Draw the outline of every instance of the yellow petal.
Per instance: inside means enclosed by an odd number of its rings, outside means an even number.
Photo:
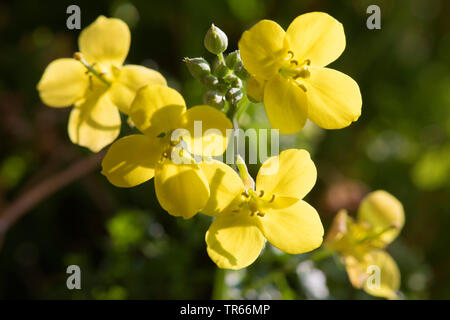
[[[345,266],[350,282],[352,286],[358,289],[362,288],[368,276],[366,270],[368,265],[364,259],[358,259],[351,255],[347,255],[349,256],[344,256],[344,260]]]
[[[294,53],[294,58],[300,62],[309,59],[314,66],[325,66],[337,59],[345,49],[346,42],[344,30],[341,23],[326,13],[320,12],[312,12],[299,16],[291,23],[286,32],[286,36],[289,40],[291,49]]]
[[[260,218],[262,229],[264,235],[270,243],[279,249],[287,253],[294,254],[298,254],[311,251],[319,247],[322,243],[324,231],[320,218],[316,210],[310,205],[302,200],[300,200],[293,205],[287,208],[281,209],[274,209],[264,212],[264,216]]]
[[[372,228],[374,233],[382,233],[379,238],[387,244],[393,241],[397,236],[403,227],[405,219],[403,206],[394,196],[383,190],[379,190],[370,193],[364,198],[359,207],[358,212],[358,220],[369,223]]]
[[[289,149],[281,152],[279,156],[275,156],[268,159],[261,167],[258,173],[256,181],[256,189],[258,193],[263,190],[265,195],[286,196],[302,199],[312,188],[316,182],[317,174],[316,168],[309,154],[306,150],[293,149]]]
[[[85,73],[86,69],[80,62],[74,59],[66,58],[62,59],[58,59],[50,63],[45,70],[37,86],[40,96],[42,101],[49,106],[56,107],[63,107],[72,105],[83,97],[89,85],[88,77]]]
[[[250,29],[244,32],[239,42],[240,54],[246,69],[252,74],[259,78],[267,80],[277,73],[284,59],[287,55],[288,50],[288,44],[285,40],[285,32],[276,22],[269,20],[262,20],[256,24]]]
[[[208,201],[210,195],[209,190],[208,182],[197,164],[175,164],[166,158],[162,163],[158,163],[155,172],[155,189],[158,200],[161,206],[170,214],[176,216],[180,216],[186,219],[190,218],[202,209]]]
[[[340,243],[342,239],[348,232],[347,225],[350,219],[346,210],[343,209],[338,212],[334,218],[332,223],[327,232],[324,243],[324,246],[331,248],[337,251],[340,251],[341,247],[342,244]]]
[[[119,66],[124,62],[129,50],[131,38],[130,31],[126,23],[119,19],[113,18],[107,18],[103,16],[99,16],[93,23],[84,29],[82,31],[79,37],[79,48],[85,59],[90,63],[110,63]]]
[[[254,76],[250,76],[250,77],[247,81],[246,85],[246,89],[247,95],[252,101],[257,102],[261,102],[263,101],[264,93],[265,81],[257,78]]]
[[[185,102],[182,96],[175,90],[168,87],[157,85],[148,85],[138,90],[138,91],[130,109],[130,117],[138,129],[142,132],[156,136],[162,132],[169,134],[168,130],[172,130],[177,128],[181,117],[184,113],[186,109]]]
[[[209,184],[210,193],[210,197],[206,206],[202,209],[202,213],[214,216],[227,214],[237,207],[240,201],[240,197],[245,188],[238,174],[229,166],[217,160],[213,160],[209,161],[203,161],[200,166]]]
[[[209,106],[204,105],[200,106],[196,106],[189,109],[184,113],[179,125],[178,128],[182,128],[187,129],[190,135],[189,137],[183,137],[191,153],[205,157],[221,155],[226,149],[228,144],[228,138],[231,133],[232,125],[230,120],[220,111]]]
[[[113,143],[106,154],[102,162],[102,172],[113,185],[120,187],[132,187],[140,184],[154,177],[154,170],[156,163],[160,158],[162,153],[162,149],[157,140],[153,141],[144,135],[136,134],[124,137]]]
[[[256,260],[264,246],[265,240],[263,235],[256,223],[255,218],[245,214],[234,214],[217,217],[213,222],[206,234],[205,238],[207,245],[207,252],[211,259],[216,263],[219,268],[232,269],[239,269],[247,267]]]
[[[264,91],[264,103],[267,116],[273,128],[280,130],[280,133],[287,134],[298,132],[304,127],[307,117],[307,105],[306,96],[303,90],[292,82],[288,81],[280,75],[276,75],[267,82]]]
[[[308,117],[315,123],[321,127],[327,129],[338,129],[346,127],[352,122],[357,120],[361,113],[362,100],[360,90],[358,84],[351,78],[343,73],[332,69],[311,67],[310,70],[310,77],[304,81],[307,90],[306,94],[308,103]]]
[[[114,141],[118,136],[120,132],[121,120],[119,111],[111,101],[108,93],[97,94],[93,93],[83,102],[72,109],[70,116],[68,126],[69,137],[73,143],[89,148],[92,152],[97,152],[107,145]]]
[[[110,92],[112,100],[123,113],[128,114],[131,105],[138,89],[148,84],[153,84],[165,86],[167,85],[165,78],[157,71],[144,67],[136,65],[127,65],[120,69],[119,74],[111,87]]]
[[[369,271],[368,276],[364,284],[364,290],[369,294],[380,297],[384,297],[390,299],[395,299],[400,286],[400,272],[396,263],[392,257],[386,252],[382,250],[377,250],[370,253],[368,271]],[[377,279],[377,271],[380,278]]]

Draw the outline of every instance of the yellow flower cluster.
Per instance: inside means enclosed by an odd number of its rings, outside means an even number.
[[[169,214],[187,219],[200,212],[215,217],[205,237],[208,255],[221,268],[238,269],[246,267],[256,260],[267,241],[280,250],[292,254],[304,253],[318,248],[322,243],[324,231],[318,212],[303,199],[316,183],[316,168],[307,151],[295,149],[284,150],[277,156],[269,158],[262,166],[255,182],[249,175],[241,158],[237,163],[240,175],[229,166],[210,158],[223,154],[227,147],[232,123],[225,113],[205,104],[187,109],[184,99],[176,90],[169,88],[163,76],[156,71],[138,65],[123,65],[130,46],[130,31],[125,23],[118,19],[101,17],[82,31],[79,38],[79,51],[71,58],[57,59],[48,65],[37,87],[42,101],[53,108],[73,105],[68,126],[69,136],[72,142],[96,152],[113,142],[102,161],[102,172],[113,185],[120,187],[133,187],[154,178],[156,195],[160,204]],[[345,74],[324,67],[339,57],[345,47],[345,37],[342,25],[326,13],[314,12],[298,16],[285,31],[276,23],[268,20],[261,21],[243,34],[239,44],[243,65],[250,75],[246,84],[247,94],[252,100],[263,101],[271,125],[284,133],[298,132],[308,119],[327,129],[342,128],[357,120],[361,112],[361,95],[357,83]],[[357,224],[344,211],[339,214],[327,239],[328,246],[341,253],[345,260],[351,281],[355,286],[362,287],[365,265],[383,260],[392,275],[391,283],[382,282],[382,291],[371,293],[390,297],[398,285],[395,264],[381,248],[393,239],[398,232],[401,220],[398,205],[395,214],[384,210],[370,196],[361,206]],[[126,114],[140,133],[129,135],[116,140],[120,132],[121,123],[120,112]],[[210,34],[215,45],[209,49],[221,55],[226,45],[220,41],[226,36],[217,32]],[[195,122],[201,122],[203,132],[200,136],[195,132]],[[390,214],[397,215],[396,227],[392,229],[393,218]],[[383,193],[388,202],[396,203]]]

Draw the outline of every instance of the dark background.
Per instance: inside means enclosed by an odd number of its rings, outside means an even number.
[[[171,86],[181,91],[190,106],[201,103],[202,87],[190,77],[182,61],[185,56],[203,56],[212,58],[203,47],[203,37],[211,22],[220,27],[229,36],[229,51],[236,49],[240,34],[262,18],[273,19],[285,28],[298,15],[312,11],[325,11],[344,24],[347,46],[342,56],[330,66],[353,77],[360,86],[363,98],[362,117],[344,130],[326,131],[310,124],[299,134],[281,137],[281,149],[296,147],[310,150],[319,172],[318,182],[306,200],[318,209],[326,229],[337,210],[345,207],[354,213],[362,197],[371,190],[384,189],[396,196],[405,206],[406,223],[401,235],[388,249],[399,265],[402,275],[401,296],[407,299],[450,299],[450,258],[448,246],[450,238],[449,186],[450,178],[450,3],[442,0],[378,1],[277,1],[273,0],[181,1],[84,1],[60,2],[20,0],[0,5],[0,213],[21,194],[74,163],[91,155],[88,151],[69,142],[66,127],[70,109],[50,109],[40,102],[36,86],[47,64],[56,58],[69,57],[76,51],[79,31],[66,29],[66,6],[77,3],[81,9],[82,29],[101,15],[120,17],[130,25],[132,41],[127,63],[141,64],[157,69],[165,75]],[[204,235],[210,222],[209,217],[199,215],[187,221],[170,216],[161,209],[154,195],[153,181],[131,189],[114,188],[96,169],[55,193],[27,212],[4,236],[0,254],[0,298],[177,299],[194,299],[211,297],[294,299],[317,298],[305,282],[298,264],[309,258],[307,254],[296,256],[285,255],[267,246],[259,259],[244,271],[225,273],[226,288],[221,292],[221,275],[206,254]],[[328,299],[368,299],[368,295],[352,288],[338,259],[329,258],[316,264],[327,278]],[[263,105],[252,105],[241,119],[241,127],[269,128]],[[80,265],[82,272],[82,291],[66,289],[66,267],[71,264]],[[372,3],[381,7],[381,30],[368,30],[366,9]],[[252,174],[257,173],[257,166],[251,166]]]

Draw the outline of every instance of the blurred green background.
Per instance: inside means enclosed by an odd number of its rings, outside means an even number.
[[[375,1],[356,0],[352,1],[316,0],[303,1],[249,0],[199,1],[97,1],[43,2],[19,0],[0,4],[0,213],[23,192],[89,154],[87,150],[71,144],[68,138],[66,127],[70,109],[53,109],[42,105],[35,87],[47,64],[56,58],[69,57],[76,51],[79,31],[66,29],[66,7],[71,4],[80,5],[82,27],[86,27],[99,15],[120,17],[129,24],[132,34],[132,43],[127,63],[141,64],[157,69],[167,77],[171,86],[181,91],[190,106],[201,103],[203,88],[191,78],[182,61],[183,56],[212,58],[203,47],[203,36],[212,22],[229,36],[229,51],[235,50],[241,33],[262,18],[273,19],[285,28],[298,15],[312,11],[325,11],[343,23],[348,44],[343,54],[331,67],[350,75],[359,83],[363,97],[362,117],[344,130],[325,131],[310,123],[300,134],[281,137],[281,149],[296,147],[309,149],[318,169],[318,182],[306,200],[319,210],[326,231],[336,211],[344,207],[354,213],[362,197],[371,190],[384,189],[396,196],[405,206],[406,223],[401,235],[388,249],[399,265],[402,275],[401,295],[406,299],[450,299],[450,213],[449,209],[450,159],[450,2],[441,0]],[[199,215],[188,221],[171,217],[161,209],[154,195],[153,181],[131,189],[119,189],[109,184],[98,169],[60,190],[33,208],[0,239],[0,298],[177,299],[202,299],[221,296],[236,299],[302,299],[306,298],[367,299],[372,297],[351,287],[344,269],[337,259],[328,258],[314,265],[308,262],[308,254],[295,256],[283,254],[267,245],[259,259],[246,270],[225,272],[225,287],[214,264],[207,256],[204,239],[211,218]],[[241,127],[268,128],[269,124],[262,105],[251,105],[241,120]],[[71,264],[80,265],[82,272],[82,291],[66,289],[66,267]],[[372,3],[381,7],[381,30],[368,30],[366,9]],[[252,165],[251,172],[255,174],[258,168]]]

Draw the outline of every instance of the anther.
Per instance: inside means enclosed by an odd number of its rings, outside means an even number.
[[[298,65],[298,61],[296,60],[291,60],[290,63],[293,64]]]
[[[243,191],[245,192],[242,192],[242,196],[245,196],[243,197],[249,198],[249,195],[247,191]]]
[[[274,193],[269,201],[271,203],[274,201],[275,197]]]
[[[264,190],[261,190],[259,194],[260,199],[262,196],[263,198],[264,192]]]
[[[301,83],[297,83],[297,84],[304,92],[308,92],[307,91],[306,87],[302,84]]]
[[[258,215],[256,216],[264,217],[265,215],[265,213],[259,212],[255,213]]]
[[[294,57],[294,53],[293,52],[289,50],[288,53],[289,55],[288,60],[292,59]]]
[[[79,52],[75,52],[73,56],[73,58],[79,61],[81,61],[83,58],[82,54]]]

